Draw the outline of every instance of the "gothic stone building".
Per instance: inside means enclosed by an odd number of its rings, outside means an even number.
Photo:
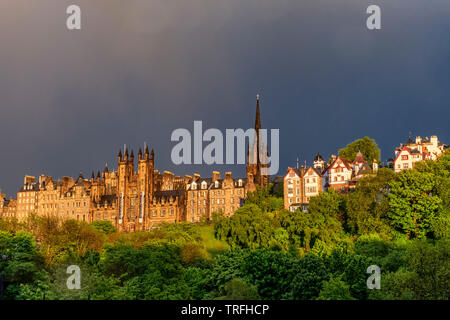
[[[177,222],[184,221],[197,222],[203,219],[211,219],[214,212],[222,212],[228,216],[232,215],[236,209],[242,205],[248,191],[252,191],[259,187],[265,187],[269,182],[269,174],[263,169],[268,167],[267,162],[260,158],[260,153],[256,150],[266,150],[258,138],[261,127],[259,96],[257,96],[255,127],[256,134],[255,141],[248,147],[247,158],[247,178],[233,179],[230,171],[226,173],[224,179],[220,179],[220,172],[214,171],[211,178],[202,178],[197,174],[182,178],[167,171],[161,174],[155,168],[155,157],[153,149],[150,155],[147,147],[144,152],[139,150],[137,163],[135,167],[133,150],[130,155],[127,150],[118,154],[118,171],[110,173],[106,167],[101,177],[98,172],[97,179],[91,178],[90,197],[90,216],[89,221],[109,220],[120,230],[128,232],[151,229],[161,222]],[[254,156],[256,160],[249,163],[249,156]],[[261,153],[266,156],[267,151]]]
[[[0,218],[16,218],[21,222],[32,213],[42,216],[90,222],[99,221],[109,221],[120,231],[128,232],[148,230],[163,222],[179,222],[183,221],[198,222],[203,218],[211,220],[213,212],[221,212],[230,217],[242,204],[248,192],[269,184],[268,165],[263,157],[267,156],[266,147],[258,140],[261,127],[259,95],[257,99],[255,126],[256,136],[254,141],[250,143],[247,152],[247,174],[245,178],[233,178],[229,171],[222,180],[219,172],[214,171],[211,178],[202,178],[197,173],[193,177],[188,175],[183,178],[168,171],[161,173],[155,169],[155,153],[147,147],[139,150],[137,161],[135,162],[134,152],[127,149],[118,153],[118,166],[116,171],[108,169],[107,164],[102,173],[98,172],[87,179],[80,173],[78,179],[64,177],[60,180],[55,180],[49,176],[41,175],[38,182],[33,176],[25,176],[24,183],[17,195],[17,202],[13,199],[7,200],[5,195],[0,194]]]

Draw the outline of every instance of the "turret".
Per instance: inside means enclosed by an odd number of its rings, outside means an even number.
[[[216,171],[213,171],[212,174],[212,182],[214,183],[216,181],[220,180],[220,172]]]
[[[377,173],[379,167],[378,163],[376,159],[373,159],[373,163],[372,168],[374,173]]]

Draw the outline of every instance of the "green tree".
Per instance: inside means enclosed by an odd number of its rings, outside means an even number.
[[[247,193],[247,197],[244,204],[254,204],[258,206],[263,212],[271,212],[279,210],[283,207],[283,198],[272,195],[273,191],[273,184],[268,185],[262,188],[257,187],[255,191],[251,192],[251,191]]]
[[[351,295],[350,290],[350,286],[343,281],[340,276],[334,276],[332,275],[328,281],[324,281],[322,288],[319,294],[318,300],[355,300]]]
[[[439,196],[442,201],[441,209],[436,218],[432,220],[430,228],[432,233],[433,238],[439,239],[448,238],[450,237],[450,148],[445,153],[440,156],[436,161],[428,160],[418,162],[414,169],[420,172],[433,174],[436,184],[436,195]]]
[[[366,136],[367,137],[354,141],[346,146],[346,147],[339,150],[339,155],[343,158],[348,159],[354,161],[356,154],[360,151],[366,161],[370,164],[372,164],[372,162],[375,158],[380,163],[380,150],[376,142],[372,139]]]
[[[92,226],[99,231],[104,232],[102,233],[108,234],[112,233],[117,232],[116,228],[114,227],[110,221],[96,221],[91,223]]]
[[[381,286],[380,290],[370,290],[369,299],[374,300],[412,300],[417,298],[414,291],[414,284],[420,281],[416,273],[410,271],[405,268],[401,268],[395,272],[391,272],[383,273],[382,277]]]
[[[278,220],[274,219],[273,214],[263,212],[260,207],[254,204],[247,204],[237,210],[231,218],[222,220],[215,225],[215,234],[218,239],[226,240],[232,247],[248,248],[252,249],[263,248],[270,248],[287,251],[289,245],[288,236],[284,230],[281,230]]]
[[[212,270],[208,268],[188,267],[183,270],[183,278],[189,289],[189,299],[193,299],[198,300],[204,299],[213,289],[212,276],[211,277]]]
[[[406,254],[406,258],[410,269],[416,273],[419,280],[414,285],[414,290],[418,299],[439,299],[448,300],[450,296],[450,241],[446,240],[437,241],[434,245],[426,240],[417,240],[408,244]]]
[[[235,249],[231,249],[215,257],[212,266],[210,282],[211,280],[211,286],[217,290],[222,289],[225,284],[230,281],[234,278],[243,278],[244,274],[242,270],[242,266],[247,259],[250,254],[250,250]]]
[[[235,278],[230,281],[226,283],[223,290],[225,295],[215,299],[219,300],[255,300],[260,299],[257,287],[248,283],[242,279],[238,278]]]
[[[309,208],[308,213],[304,213],[299,210],[294,214],[301,215],[301,223],[303,230],[303,243],[306,251],[309,251],[313,246],[317,239],[321,240],[323,244],[328,244],[332,246],[339,242],[341,234],[343,230],[341,221],[342,221],[345,210],[345,199],[333,189],[326,193],[322,193],[318,196],[310,199]]]
[[[296,272],[295,266],[298,262],[297,258],[288,253],[284,253],[279,251],[261,250],[252,250],[245,258],[240,269],[241,277],[258,288],[259,295],[264,299],[287,299],[292,297],[291,288]],[[301,282],[300,278],[297,283]]]
[[[388,237],[391,231],[390,227],[386,220],[389,210],[388,185],[395,179],[395,175],[391,169],[380,169],[376,176],[363,178],[358,181],[355,190],[347,195],[346,207],[347,211],[346,228],[349,232],[359,235],[364,234],[378,233]]]
[[[396,179],[389,183],[390,192],[388,196],[389,198],[389,211],[388,216],[391,223],[396,229],[405,232],[411,238],[421,238],[426,236],[431,230],[432,221],[437,218],[442,211],[442,201],[440,197],[436,195],[436,180],[433,174],[420,172],[413,170],[405,170],[398,174]]]
[[[311,254],[307,254],[298,261],[295,265],[293,271],[295,275],[291,284],[291,299],[301,299],[299,300],[314,299],[319,295],[323,282],[328,280],[329,276],[325,265],[319,257]]]
[[[368,274],[366,273],[369,266],[373,264],[373,261],[369,258],[359,255],[355,254],[347,255],[343,263],[344,267],[344,271],[342,279],[350,286],[350,291],[351,295],[357,299],[362,300],[367,298],[368,293],[367,284],[367,280]]]

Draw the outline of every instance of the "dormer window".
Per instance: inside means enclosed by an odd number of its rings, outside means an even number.
[[[219,186],[219,182],[217,181],[215,181],[215,187],[218,188]]]
[[[195,182],[194,181],[191,185],[191,189],[193,190],[197,190],[196,189],[197,186]]]
[[[207,188],[207,184],[204,180],[201,185],[202,190],[203,189],[206,189]]]
[[[238,182],[239,187],[242,187],[243,182],[242,179],[239,179]]]

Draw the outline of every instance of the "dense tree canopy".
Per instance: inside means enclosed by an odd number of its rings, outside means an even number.
[[[360,151],[366,161],[371,165],[374,159],[380,162],[380,150],[378,146],[374,140],[368,137],[364,137],[353,142],[349,144],[344,148],[340,149],[338,153],[342,158],[348,159],[352,161],[355,159],[356,154]]]
[[[88,223],[71,220],[62,221],[52,218],[31,216],[24,222],[0,219],[0,273],[5,279],[2,297],[6,299],[294,299],[346,300],[367,299],[449,299],[450,260],[449,217],[450,155],[448,151],[436,161],[419,162],[414,169],[395,174],[387,169],[380,169],[378,173],[359,180],[355,189],[347,194],[340,194],[331,190],[311,199],[308,212],[298,211],[294,213],[283,209],[282,201],[271,187],[257,190],[250,194],[245,204],[229,218],[217,213],[211,222],[164,224],[149,232],[119,233],[108,223]],[[68,290],[66,267],[74,264],[80,267],[83,279],[80,290]],[[381,267],[381,290],[368,290],[367,285],[367,268],[372,264]]]

